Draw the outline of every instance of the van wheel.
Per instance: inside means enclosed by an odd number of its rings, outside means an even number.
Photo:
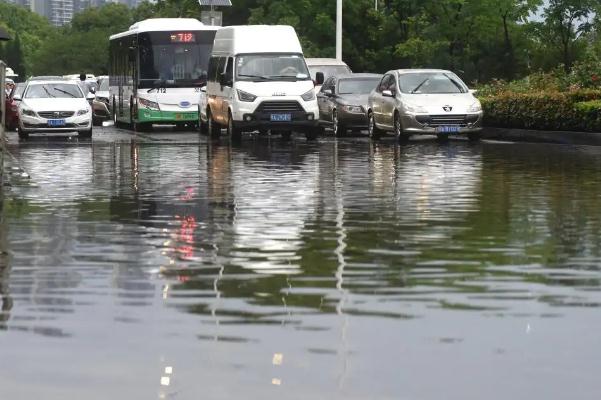
[[[207,110],[207,120],[208,118],[207,127],[207,133],[209,137],[214,138],[219,138],[219,137],[221,133],[221,128],[219,124],[214,121],[210,112],[210,110]]]
[[[199,115],[198,121],[198,125],[199,133],[205,135],[208,133],[208,128],[207,123],[206,123],[202,120],[200,108],[198,111],[198,117]]]
[[[369,112],[368,119],[368,134],[371,139],[375,140],[379,139],[382,135],[382,131],[381,130],[377,128],[374,117],[372,112]]]
[[[235,122],[231,113],[228,113],[228,124],[227,129],[228,137],[232,140],[240,140],[241,138],[241,132],[240,128],[236,127]]]
[[[469,142],[476,142],[480,141],[481,137],[481,133],[479,132],[471,132],[467,134]]]
[[[305,132],[306,140],[309,141],[314,141],[318,138],[319,132],[318,128],[312,128],[314,129],[309,129]]]
[[[280,133],[283,140],[286,141],[290,141],[292,133],[291,131],[281,131]]]

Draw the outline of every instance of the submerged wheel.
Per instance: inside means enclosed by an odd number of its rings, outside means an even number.
[[[468,140],[471,142],[477,142],[481,140],[481,132],[471,132],[467,134]]]
[[[368,119],[368,134],[371,139],[375,140],[379,139],[382,135],[382,131],[376,126],[374,117],[372,112],[369,112]]]
[[[398,112],[395,112],[394,117],[394,133],[396,138],[399,143],[407,143],[409,140],[410,135],[409,135],[405,133],[402,126],[402,122],[400,116]]]
[[[219,138],[219,137],[221,133],[221,128],[219,124],[214,121],[210,112],[210,110],[207,110],[207,120],[208,118],[207,127],[207,133],[209,137],[214,138]]]
[[[340,123],[338,115],[337,110],[333,110],[332,120],[332,124],[333,132],[335,137],[341,137],[346,135],[346,128]]]
[[[19,126],[17,129],[17,131],[19,139],[26,139],[30,136],[29,135],[28,133],[23,131]]]
[[[231,113],[228,113],[228,121],[227,130],[228,136],[231,140],[235,140],[237,141],[241,139],[241,135],[242,133],[241,129],[236,126],[235,122]]]

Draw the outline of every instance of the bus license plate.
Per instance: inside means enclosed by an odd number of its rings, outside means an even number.
[[[48,125],[52,127],[56,127],[65,126],[66,122],[64,119],[52,119],[47,121]]]
[[[460,127],[458,126],[441,126],[436,128],[436,132],[439,133],[459,133],[460,131]]]
[[[290,122],[292,119],[292,115],[290,114],[271,114],[270,118],[271,122]]]

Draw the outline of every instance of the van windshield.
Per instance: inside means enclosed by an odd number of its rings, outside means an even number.
[[[278,80],[287,81],[310,80],[310,76],[303,56],[300,54],[251,54],[239,55],[236,60],[236,80],[241,81],[271,81]]]

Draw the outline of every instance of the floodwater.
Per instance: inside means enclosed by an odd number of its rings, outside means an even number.
[[[89,142],[67,139],[8,143],[12,159],[0,222],[0,398],[17,400],[196,399],[598,399],[601,392],[601,150],[597,148],[485,142],[474,146],[460,140],[444,144],[426,140],[401,147],[385,140],[375,145],[361,138],[315,142],[246,139],[239,145],[178,138],[175,134]]]

